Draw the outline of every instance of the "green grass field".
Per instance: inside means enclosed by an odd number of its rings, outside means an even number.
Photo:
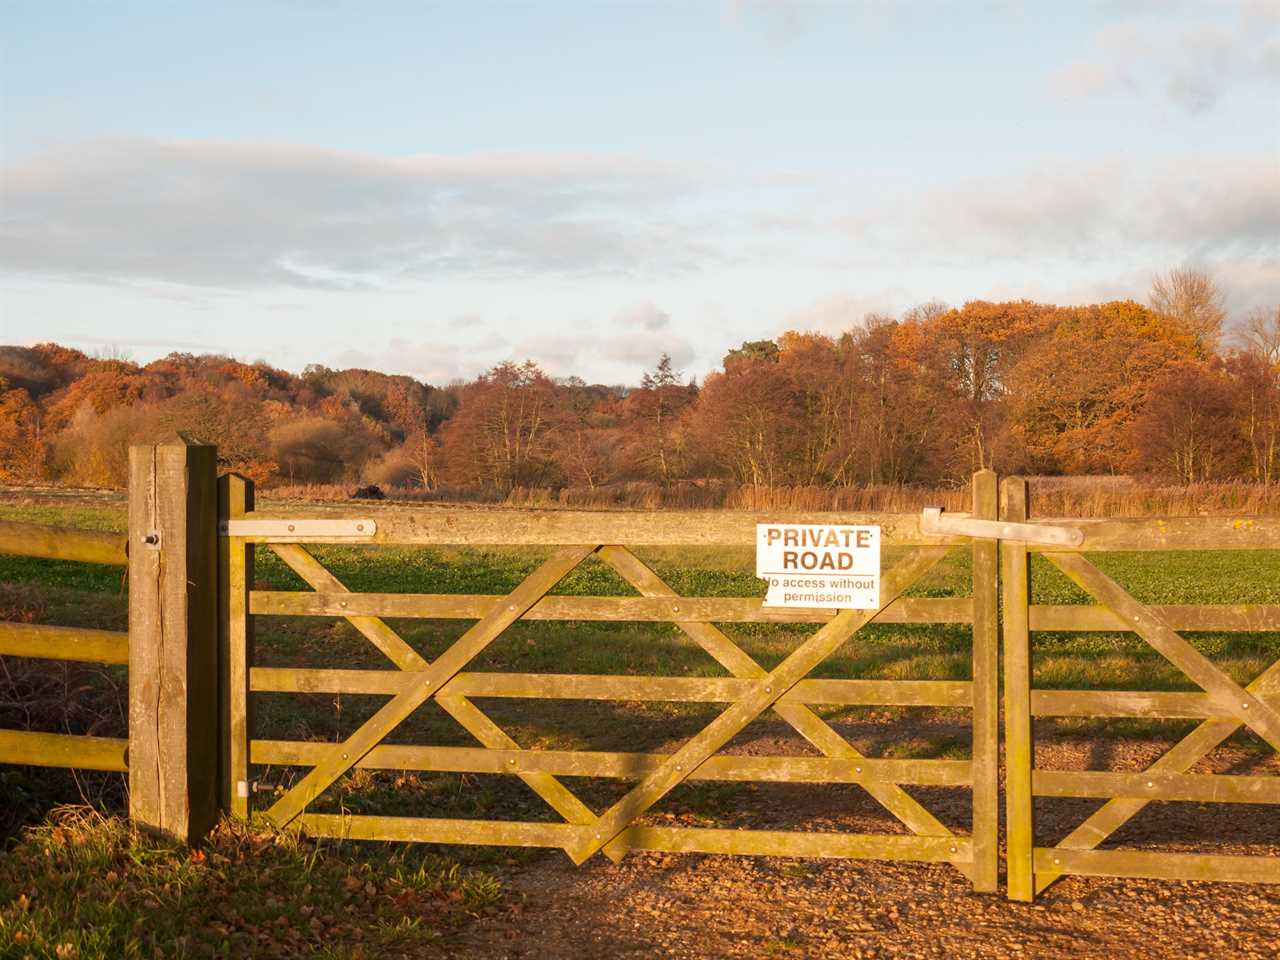
[[[473,669],[491,671],[724,676],[725,671],[672,624],[532,621],[517,623],[478,658]],[[659,750],[692,734],[722,708],[711,704],[482,700],[478,704],[525,748]],[[512,590],[546,555],[538,550],[315,547],[316,557],[354,591],[499,594]],[[357,771],[331,788],[312,809],[409,815],[546,819],[554,816],[539,799],[509,777]],[[1141,601],[1153,603],[1280,603],[1280,553],[1099,553],[1091,559]],[[127,618],[121,569],[0,556],[0,618],[124,630]],[[1194,690],[1189,681],[1133,634],[1108,633],[1036,634],[1033,667],[1037,687]],[[968,625],[877,625],[864,629],[816,672],[816,676],[879,679],[968,679],[971,673]],[[390,664],[345,621],[332,618],[258,617],[256,663],[261,666],[390,668]],[[963,758],[968,755],[967,712],[911,708],[829,707],[818,711],[835,723],[893,725],[894,736],[852,737],[859,749],[878,756]],[[255,698],[257,737],[330,741],[346,737],[384,701],[380,696],[261,694]],[[675,590],[686,596],[763,596],[750,550],[637,550]],[[55,857],[91,857],[56,845],[48,824],[13,847],[0,871],[0,956],[17,949],[22,930],[48,946],[52,933],[14,905],[24,859],[36,848],[59,850]],[[1280,658],[1280,634],[1189,634],[1193,644],[1243,684]],[[665,799],[659,810],[701,822],[729,822],[752,803],[755,785],[702,783],[682,786]],[[809,625],[733,624],[724,631],[766,667],[778,663],[814,628]],[[1171,721],[1041,720],[1042,733],[1115,737],[1175,737],[1195,724]],[[122,531],[125,517],[119,507],[51,508],[0,504],[0,518]],[[430,702],[390,736],[390,742],[474,746],[473,738]],[[333,875],[354,870],[357,861],[322,846],[225,834],[219,844],[270,843],[294,874],[313,858]],[[470,623],[465,621],[392,620],[391,626],[428,659],[440,654]],[[963,597],[969,593],[969,552],[958,548],[910,592],[910,596]],[[558,594],[627,595],[634,591],[602,563],[591,559],[554,589]],[[449,850],[430,866],[430,895],[451,902],[450,864],[478,870],[507,851]],[[1083,604],[1087,597],[1047,563],[1033,559],[1033,600],[1038,603]],[[270,550],[261,549],[255,569],[257,587],[277,590],[308,589]],[[0,784],[10,795],[27,797],[34,809],[49,798],[42,772],[10,769]],[[122,956],[120,944],[134,943],[119,923],[82,912],[83,924],[115,931],[100,949],[85,938],[75,956]],[[134,857],[120,850],[151,849],[99,825],[89,845],[95,857]],[[173,852],[154,856],[175,874],[159,886],[176,890],[156,902],[178,903],[192,873]],[[257,770],[259,809],[299,774],[295,769]],[[626,788],[617,782],[569,782],[593,806],[605,804]],[[396,865],[379,860],[378,890],[395,888]],[[204,944],[222,928],[259,931],[257,920],[237,927],[210,917]],[[123,669],[98,672],[82,693],[106,677],[123,690]],[[311,931],[310,918],[294,917],[283,928]],[[1251,735],[1240,734],[1238,745],[1258,747]],[[773,735],[766,723],[746,731]],[[407,941],[433,932],[406,930]],[[74,728],[65,719],[44,729]],[[0,722],[17,725],[12,710]],[[383,936],[363,927],[360,937]],[[31,949],[31,956],[62,956]]]

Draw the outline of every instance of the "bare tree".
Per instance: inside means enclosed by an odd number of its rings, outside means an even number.
[[[1173,268],[1166,273],[1154,276],[1148,301],[1153,311],[1180,324],[1193,337],[1200,348],[1207,353],[1215,348],[1220,337],[1225,316],[1222,294],[1208,273],[1192,268]]]
[[[1247,352],[1255,355],[1272,365],[1280,364],[1280,305],[1272,307],[1259,307],[1250,312],[1237,332],[1237,336]]]

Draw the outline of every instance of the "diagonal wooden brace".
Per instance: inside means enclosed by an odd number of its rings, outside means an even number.
[[[839,648],[849,637],[873,618],[879,610],[844,610],[815,633],[773,670],[758,680],[750,693],[722,713],[604,813],[592,827],[581,828],[581,840],[569,853],[576,863],[581,863],[616,838],[629,824],[681,782],[698,766],[776,702],[781,696]],[[879,609],[883,609],[949,552],[949,547],[919,549],[910,560],[900,564],[883,577]]]
[[[500,600],[437,659],[422,671],[414,686],[394,696],[344,742],[335,745],[327,758],[311,770],[267,811],[267,816],[278,825],[284,825],[296,817],[308,805],[471,661],[569,572],[597,550],[595,545],[560,548],[506,597]]]
[[[344,618],[402,670],[423,670],[428,663],[380,618],[369,616],[348,616]],[[350,593],[349,589],[343,584],[302,546],[295,544],[271,544],[271,549],[315,591],[330,593]]]
[[[864,759],[863,755],[807,705],[775,702],[772,709],[826,756],[854,760]],[[677,625],[735,677],[757,679],[768,672],[712,623],[682,622]],[[877,782],[860,784],[876,800],[917,835],[950,836],[952,832],[900,786],[890,783]],[[645,597],[668,597],[678,603],[682,598],[648,566],[624,546],[605,545],[599,556]],[[604,847],[608,856],[622,846],[622,839]],[[966,876],[971,876],[972,870],[969,864],[954,864]]]
[[[1207,719],[1146,769],[1151,772],[1184,773],[1216,748],[1243,725],[1232,719]],[[1057,845],[1061,849],[1093,850],[1150,803],[1147,798],[1114,798],[1109,800]],[[1276,662],[1245,688],[1254,695],[1280,707],[1280,662]],[[1035,871],[1035,892],[1040,893],[1063,874],[1059,871],[1047,869]]]
[[[1070,578],[1123,620],[1152,647],[1210,695],[1222,711],[1248,727],[1276,750],[1280,752],[1280,713],[1236,683],[1176,632],[1161,615],[1135,600],[1122,587],[1079,554],[1045,553],[1047,557]]]
[[[502,750],[520,750],[521,746],[467,698],[460,695],[449,695],[447,685],[436,697],[436,702],[461,725],[487,748]],[[570,823],[583,825],[595,822],[595,813],[583,803],[552,774],[538,772],[518,772],[519,778]]]

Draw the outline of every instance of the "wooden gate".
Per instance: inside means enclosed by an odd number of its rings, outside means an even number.
[[[1155,606],[1140,602],[1085,557],[1083,552],[1280,549],[1280,519],[1205,517],[1201,518],[1069,521],[1085,533],[1079,548],[1039,547],[1012,541],[1002,542],[1008,890],[1011,898],[1028,901],[1063,874],[1280,882],[1280,858],[1097,848],[1153,800],[1213,803],[1280,804],[1280,778],[1188,772],[1239,729],[1246,727],[1274,749],[1280,750],[1280,662],[1241,687],[1177,631],[1280,632],[1280,605],[1195,605]],[[1201,692],[1160,692],[1034,689],[1031,635],[1034,631],[1132,631],[1183,673]],[[1199,725],[1146,770],[1136,772],[1051,770],[1035,768],[1033,716],[1198,719]],[[1104,804],[1054,847],[1035,846],[1033,800],[1037,797],[1107,798]],[[1089,606],[1052,606],[1031,603],[1029,551],[1038,552],[1094,600]],[[1010,477],[1001,484],[1001,520],[1019,522],[1027,520],[1027,488],[1024,480]]]
[[[998,885],[997,548],[995,541],[926,535],[917,515],[787,517],[788,522],[880,524],[885,546],[911,548],[883,577],[879,611],[766,609],[758,598],[680,597],[631,547],[752,546],[757,522],[773,518],[727,513],[667,513],[385,508],[352,517],[268,515],[253,510],[251,485],[235,478],[224,489],[221,535],[224,590],[222,628],[231,734],[227,775],[236,788],[232,811],[244,815],[250,806],[250,764],[291,765],[310,769],[265,811],[278,824],[297,822],[310,834],[354,838],[562,848],[578,864],[600,851],[616,860],[630,849],[819,857],[861,857],[950,862],[982,891]],[[522,618],[574,621],[623,620],[673,623],[727,671],[727,677],[475,673],[470,665],[503,631]],[[858,784],[907,827],[909,835],[663,827],[641,821],[670,790],[689,779]],[[508,698],[713,702],[727,705],[706,727],[670,754],[526,750],[476,705],[475,698]],[[506,596],[352,593],[307,550],[316,543],[528,546],[553,548],[547,560]],[[517,776],[563,819],[553,823],[309,813],[311,802],[357,766],[364,768],[499,773]],[[810,678],[812,671],[869,623],[972,623],[972,681],[896,681]],[[811,708],[816,704],[883,704],[972,709],[972,754],[969,760],[867,758]],[[275,615],[343,617],[392,663],[390,670],[270,669],[252,665],[252,617]],[[391,697],[345,741],[327,743],[252,740],[251,692],[379,693]],[[715,624],[797,621],[821,624],[777,666],[767,671]],[[734,736],[770,710],[820,751],[822,756],[759,757],[720,753]],[[383,740],[426,701],[433,700],[482,745],[477,748],[389,745]],[[957,545],[972,549],[972,595],[961,599],[906,598],[904,594]],[[475,620],[447,651],[428,663],[382,617]],[[902,785],[971,786],[972,835],[956,835],[906,791]],[[547,596],[567,574],[593,555],[617,572],[637,593],[628,597]],[[254,546],[267,545],[315,592],[253,590]],[[591,809],[561,782],[560,777],[617,778],[635,783],[621,799],[601,811]],[[986,470],[974,479],[974,516],[996,519],[996,475]]]

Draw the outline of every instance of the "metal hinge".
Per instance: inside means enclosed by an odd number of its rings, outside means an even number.
[[[1084,540],[1084,532],[1078,528],[975,518],[965,515],[944,516],[943,508],[932,507],[922,509],[921,532],[931,535],[960,535],[983,539],[997,539],[1057,546],[1080,546]]]
[[[219,532],[224,536],[251,538],[261,540],[293,541],[307,539],[372,539],[378,528],[374,520],[361,518],[353,519],[249,518],[226,521],[219,524]]]

